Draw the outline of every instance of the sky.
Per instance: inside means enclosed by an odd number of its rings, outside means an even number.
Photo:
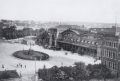
[[[111,23],[115,23],[116,20],[118,24],[119,22],[120,24],[120,0],[0,0],[0,19],[4,19],[21,20],[29,20],[46,21],[66,21],[83,22],[98,22]]]

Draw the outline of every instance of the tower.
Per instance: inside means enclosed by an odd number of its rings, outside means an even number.
[[[52,28],[48,29],[48,30],[50,38],[49,41],[49,46],[52,47],[56,47],[56,42],[57,30],[56,28]]]

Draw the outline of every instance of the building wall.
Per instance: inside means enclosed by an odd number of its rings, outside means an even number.
[[[112,69],[110,70],[114,73],[118,72],[119,67],[118,66],[119,60],[118,55],[119,57],[119,52],[118,48],[119,48],[118,38],[114,37],[108,37],[101,40],[102,41],[101,50],[101,59],[102,63],[108,67],[110,69]]]
[[[49,30],[48,28],[49,37],[50,35],[49,46],[51,47],[55,47],[56,46],[56,42],[57,30],[56,28],[50,28]]]
[[[94,37],[87,36],[85,35],[84,37],[82,33],[82,36],[80,32],[80,34],[77,32],[70,29],[67,30],[59,34],[57,41],[57,43],[59,47],[69,51],[76,52],[81,54],[85,54],[90,55],[94,57],[98,56],[97,55],[97,44],[98,44],[96,39],[92,38]]]
[[[115,35],[116,33],[116,27],[112,27],[110,28],[90,28],[90,31],[94,33],[102,34],[106,34],[109,35],[107,34]]]
[[[115,34],[115,31],[111,31],[113,29],[114,30],[114,28],[110,29],[110,30],[107,30],[107,28],[104,30],[107,31],[108,33],[105,33],[104,35],[101,35],[99,36],[99,33],[96,35],[96,33],[92,34],[89,33],[88,34],[82,34],[81,32],[79,35],[78,32],[75,32],[69,29],[64,31],[58,35],[58,38],[57,38],[57,44],[58,44],[58,46],[60,46],[61,48],[64,48],[65,50],[68,50],[68,51],[74,51],[81,54],[86,54],[95,57],[95,58],[98,58],[101,59],[102,64],[106,65],[113,73],[118,73],[118,72],[120,73],[120,41],[118,36],[113,35],[113,33]],[[94,35],[96,35],[96,39]],[[110,32],[108,32],[108,31],[110,31]],[[113,32],[111,33],[111,32]],[[109,33],[109,35],[108,34]],[[93,54],[93,55],[92,54]]]

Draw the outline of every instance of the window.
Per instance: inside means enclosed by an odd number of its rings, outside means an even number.
[[[102,57],[104,57],[104,49],[102,52]]]
[[[109,42],[105,42],[107,47],[108,45],[109,47]]]
[[[113,47],[116,48],[116,44],[114,43],[113,42]]]
[[[83,42],[83,40],[80,41]]]
[[[85,42],[85,40],[82,41]]]
[[[107,54],[106,57],[108,57],[108,50],[106,50]]]
[[[117,48],[117,43],[114,43],[114,47]]]
[[[87,43],[86,39],[85,42],[86,43]]]
[[[93,43],[96,45],[96,42]]]
[[[112,61],[111,63],[111,67],[113,70],[113,67],[114,63]]]
[[[113,53],[111,53],[111,57],[109,57],[113,59]]]
[[[110,59],[111,55],[110,50],[109,52],[109,56],[108,56]]]
[[[80,42],[80,38],[79,39],[78,37],[77,42]]]
[[[115,60],[116,56],[115,58],[115,53],[113,51],[113,57]]]
[[[114,51],[113,53],[113,57],[115,60],[116,56],[116,53]]]
[[[97,45],[98,45],[97,41],[96,44]]]
[[[70,37],[72,37],[72,34],[69,34]]]
[[[104,62],[105,66],[107,63],[105,60]]]
[[[107,52],[105,48],[104,50],[104,54],[106,58],[106,56]]]
[[[115,69],[115,63],[113,63],[113,69]]]
[[[109,60],[108,65],[109,69],[111,66],[111,62]]]
[[[88,41],[89,44],[92,42]]]
[[[109,42],[109,46],[111,46],[111,42]]]
[[[73,39],[70,40],[73,41]]]
[[[89,43],[89,41],[86,42]]]
[[[91,43],[94,44],[94,41]]]
[[[76,38],[76,42],[79,42],[78,38],[77,40]]]

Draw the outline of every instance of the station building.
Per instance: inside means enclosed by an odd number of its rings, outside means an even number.
[[[58,38],[57,39],[57,46],[65,50],[75,52],[73,53],[78,53],[83,55],[84,54],[85,54],[95,57],[97,56],[97,43],[98,45],[97,41],[97,37],[96,39],[94,35],[89,33],[89,31],[85,31],[79,30],[80,31],[72,29],[67,29],[69,30],[66,30],[59,34]]]
[[[106,65],[112,72],[116,74],[120,73],[120,36],[119,38],[120,32],[120,28],[114,26],[110,28],[93,28],[88,31],[89,30],[85,30],[69,28],[63,31],[58,33],[58,35],[54,35],[57,34],[58,30],[54,31],[53,31],[51,36],[53,35],[54,38],[51,39],[52,42],[56,44],[52,44],[55,46],[65,50],[70,51],[74,53],[79,53],[81,55],[88,55],[101,60],[102,64]]]

